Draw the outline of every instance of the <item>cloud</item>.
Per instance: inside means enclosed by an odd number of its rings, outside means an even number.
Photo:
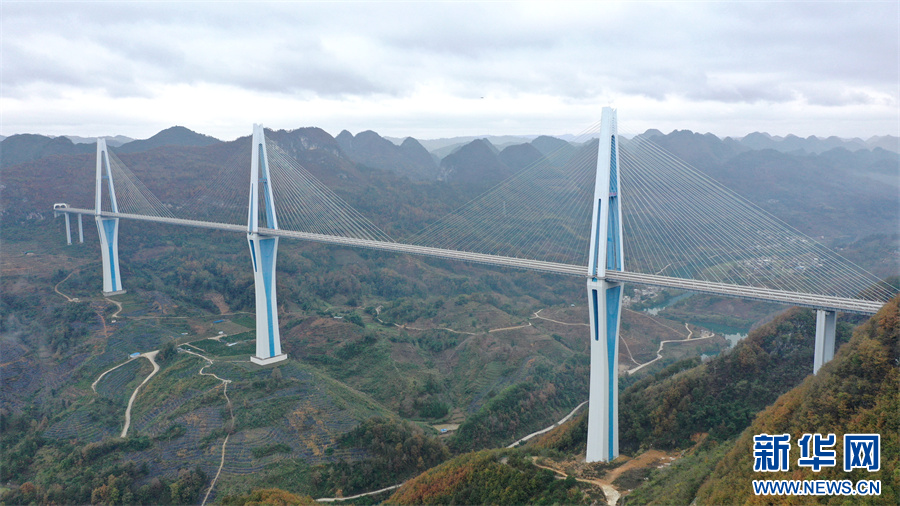
[[[675,109],[690,103],[712,123],[738,108],[791,104],[791,108],[770,108],[770,117],[788,110],[802,118],[805,106],[841,108],[860,105],[880,119],[898,104],[898,8],[898,3],[670,3],[606,2],[526,3],[284,3],[133,2],[7,3],[2,4],[3,96],[5,136],[27,121],[26,113],[79,96],[87,124],[107,110],[135,107],[134,114],[156,118],[156,111],[179,111],[175,104],[185,104],[172,90],[195,98],[190,110],[199,122],[220,124],[237,115],[222,109],[228,106],[253,115],[242,103],[263,103],[282,111],[319,111],[326,103],[342,119],[378,130],[380,124],[447,122],[463,115],[502,128],[513,117],[529,122],[531,133],[540,133],[549,120],[543,104],[559,104],[557,113],[569,120],[583,116],[565,104],[599,110],[605,103],[646,104]],[[896,122],[878,122],[879,133],[896,133]],[[766,125],[747,125],[747,131],[766,129]],[[352,108],[368,111],[355,117]]]

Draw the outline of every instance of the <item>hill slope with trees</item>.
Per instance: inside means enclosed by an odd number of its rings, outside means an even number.
[[[5,460],[0,473],[8,502],[120,501],[127,496],[144,503],[196,502],[217,474],[223,450],[226,465],[211,497],[241,497],[252,487],[283,488],[299,496],[347,495],[395,484],[458,453],[505,445],[558,419],[586,398],[588,372],[584,280],[284,240],[279,251],[278,295],[283,345],[291,360],[272,370],[248,364],[254,337],[252,278],[245,237],[122,220],[119,247],[127,294],[115,298],[121,309],[101,297],[97,235],[86,225],[86,245],[65,246],[62,220],[51,219],[54,201],[89,207],[93,190],[93,153],[47,156],[3,169],[3,275],[0,279],[0,341],[3,409],[0,413],[0,442]],[[811,368],[811,313],[793,310],[759,331],[732,352],[702,365],[697,359],[669,366],[670,357],[645,370],[653,379],[622,378],[623,448],[636,453],[646,443],[681,450],[693,444],[698,431],[708,433],[709,448],[722,452],[775,396],[802,381]],[[415,231],[475,196],[484,183],[478,163],[466,169],[471,181],[416,180],[349,159],[337,140],[319,128],[266,133],[341,197],[395,237]],[[180,202],[201,191],[247,138],[232,142],[121,153],[120,157],[163,202]],[[488,452],[470,459],[479,487],[442,498],[463,501],[589,501],[593,492],[566,484],[528,488],[527,483],[565,483],[513,456]],[[653,355],[663,332],[684,328],[684,321],[670,322],[641,313],[644,326],[630,320],[627,334],[636,356]],[[471,148],[495,178],[514,170],[500,159],[519,166],[538,155],[530,147],[498,149],[476,140]],[[152,369],[147,358],[127,362],[129,353],[159,350],[160,372],[140,390],[134,409],[131,436],[118,438],[129,396]],[[871,262],[890,260],[894,250],[858,242],[859,254],[876,253]],[[566,149],[565,140],[538,137],[532,144],[537,151]],[[575,431],[555,452],[578,447],[584,433]],[[439,436],[430,424],[460,425],[455,434]],[[500,484],[534,494],[494,493]],[[862,153],[844,160],[873,160],[880,156]],[[407,149],[422,161],[422,151],[409,142]],[[246,193],[236,203],[245,215]],[[100,375],[121,364],[95,385]]]
[[[648,481],[626,497],[626,504],[759,504],[776,502],[780,504],[847,504],[848,496],[755,496],[752,489],[753,480],[765,479],[814,480],[851,480],[868,479],[881,481],[881,496],[852,497],[853,504],[896,504],[900,493],[897,477],[900,467],[900,396],[900,372],[897,365],[900,360],[900,298],[894,298],[880,312],[857,327],[849,341],[838,350],[833,360],[822,367],[816,375],[807,375],[802,382],[779,397],[754,416],[751,424],[737,435],[725,440],[701,437],[671,466],[648,473]],[[845,473],[842,466],[843,434],[868,433],[881,435],[881,469],[875,473],[860,468]],[[788,472],[754,473],[753,435],[764,434],[790,434],[792,447]],[[806,433],[835,434],[837,465],[817,472],[797,465],[799,450],[795,443]]]

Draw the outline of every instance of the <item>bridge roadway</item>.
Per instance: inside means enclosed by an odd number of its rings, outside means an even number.
[[[780,303],[818,309],[861,314],[874,314],[882,307],[883,302],[837,297],[728,284],[622,271],[607,271],[607,280],[691,291],[738,298]],[[387,242],[325,235],[259,227],[259,234],[263,235],[299,239],[308,241],[440,258],[574,276],[587,277],[587,266],[558,263],[444,249],[393,242]],[[100,212],[101,216],[108,218],[119,218],[244,233],[248,230],[246,225],[229,224],[176,218],[160,217],[122,213]],[[95,215],[95,210],[72,208],[54,210],[72,214]]]

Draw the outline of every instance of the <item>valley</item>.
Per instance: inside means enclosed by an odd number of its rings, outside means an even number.
[[[451,497],[463,502],[603,502],[618,494],[625,503],[669,479],[660,462],[690,462],[709,454],[721,459],[763,411],[793,387],[810,382],[813,323],[809,312],[763,303],[626,287],[630,308],[623,313],[620,357],[622,460],[607,464],[583,464],[589,345],[584,281],[539,273],[284,240],[279,253],[279,314],[286,361],[269,368],[250,363],[255,341],[253,285],[246,243],[240,236],[123,221],[119,247],[127,294],[102,297],[97,232],[85,226],[85,243],[66,247],[62,222],[52,218],[52,202],[92,191],[76,174],[90,173],[91,156],[77,152],[34,158],[4,168],[0,327],[2,501],[152,504],[241,504],[260,490],[278,489],[300,501],[355,496],[354,503],[421,501]],[[561,140],[541,137],[514,151],[492,150],[489,141],[445,155],[446,163],[434,160],[414,139],[398,146],[374,134],[332,137],[317,128],[272,133],[337,193],[392,234],[406,235],[478,194],[491,180],[476,177],[481,169],[500,179]],[[154,191],[169,197],[191,193],[228,153],[229,144],[202,138],[197,144],[119,152]],[[896,274],[898,238],[884,225],[897,216],[879,189],[857,213],[865,216],[871,206],[887,205],[853,235],[839,222],[830,230],[810,227],[869,269],[885,276]],[[839,154],[878,171],[894,154],[861,150]],[[844,344],[863,317],[842,316],[837,341]],[[738,179],[725,157],[722,165],[703,169]],[[465,475],[478,485],[466,491],[451,486]],[[724,337],[726,331],[750,335],[733,346]],[[711,467],[683,497],[693,497],[712,471]],[[754,152],[721,140],[745,158]],[[806,216],[803,201],[786,216]],[[788,165],[796,153],[771,157]],[[865,193],[871,189],[861,184],[846,191]],[[3,140],[4,155],[16,143]]]

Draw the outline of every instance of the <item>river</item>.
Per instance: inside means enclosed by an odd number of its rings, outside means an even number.
[[[749,327],[738,327],[715,323],[708,322],[697,319],[689,319],[685,321],[675,320],[681,323],[687,323],[708,329],[716,333],[724,336],[729,342],[731,347],[735,346],[737,342],[746,337],[749,331]],[[645,308],[641,311],[658,317],[659,312],[668,307],[680,301],[689,298],[695,294],[691,292],[685,292],[669,299],[661,304]]]

